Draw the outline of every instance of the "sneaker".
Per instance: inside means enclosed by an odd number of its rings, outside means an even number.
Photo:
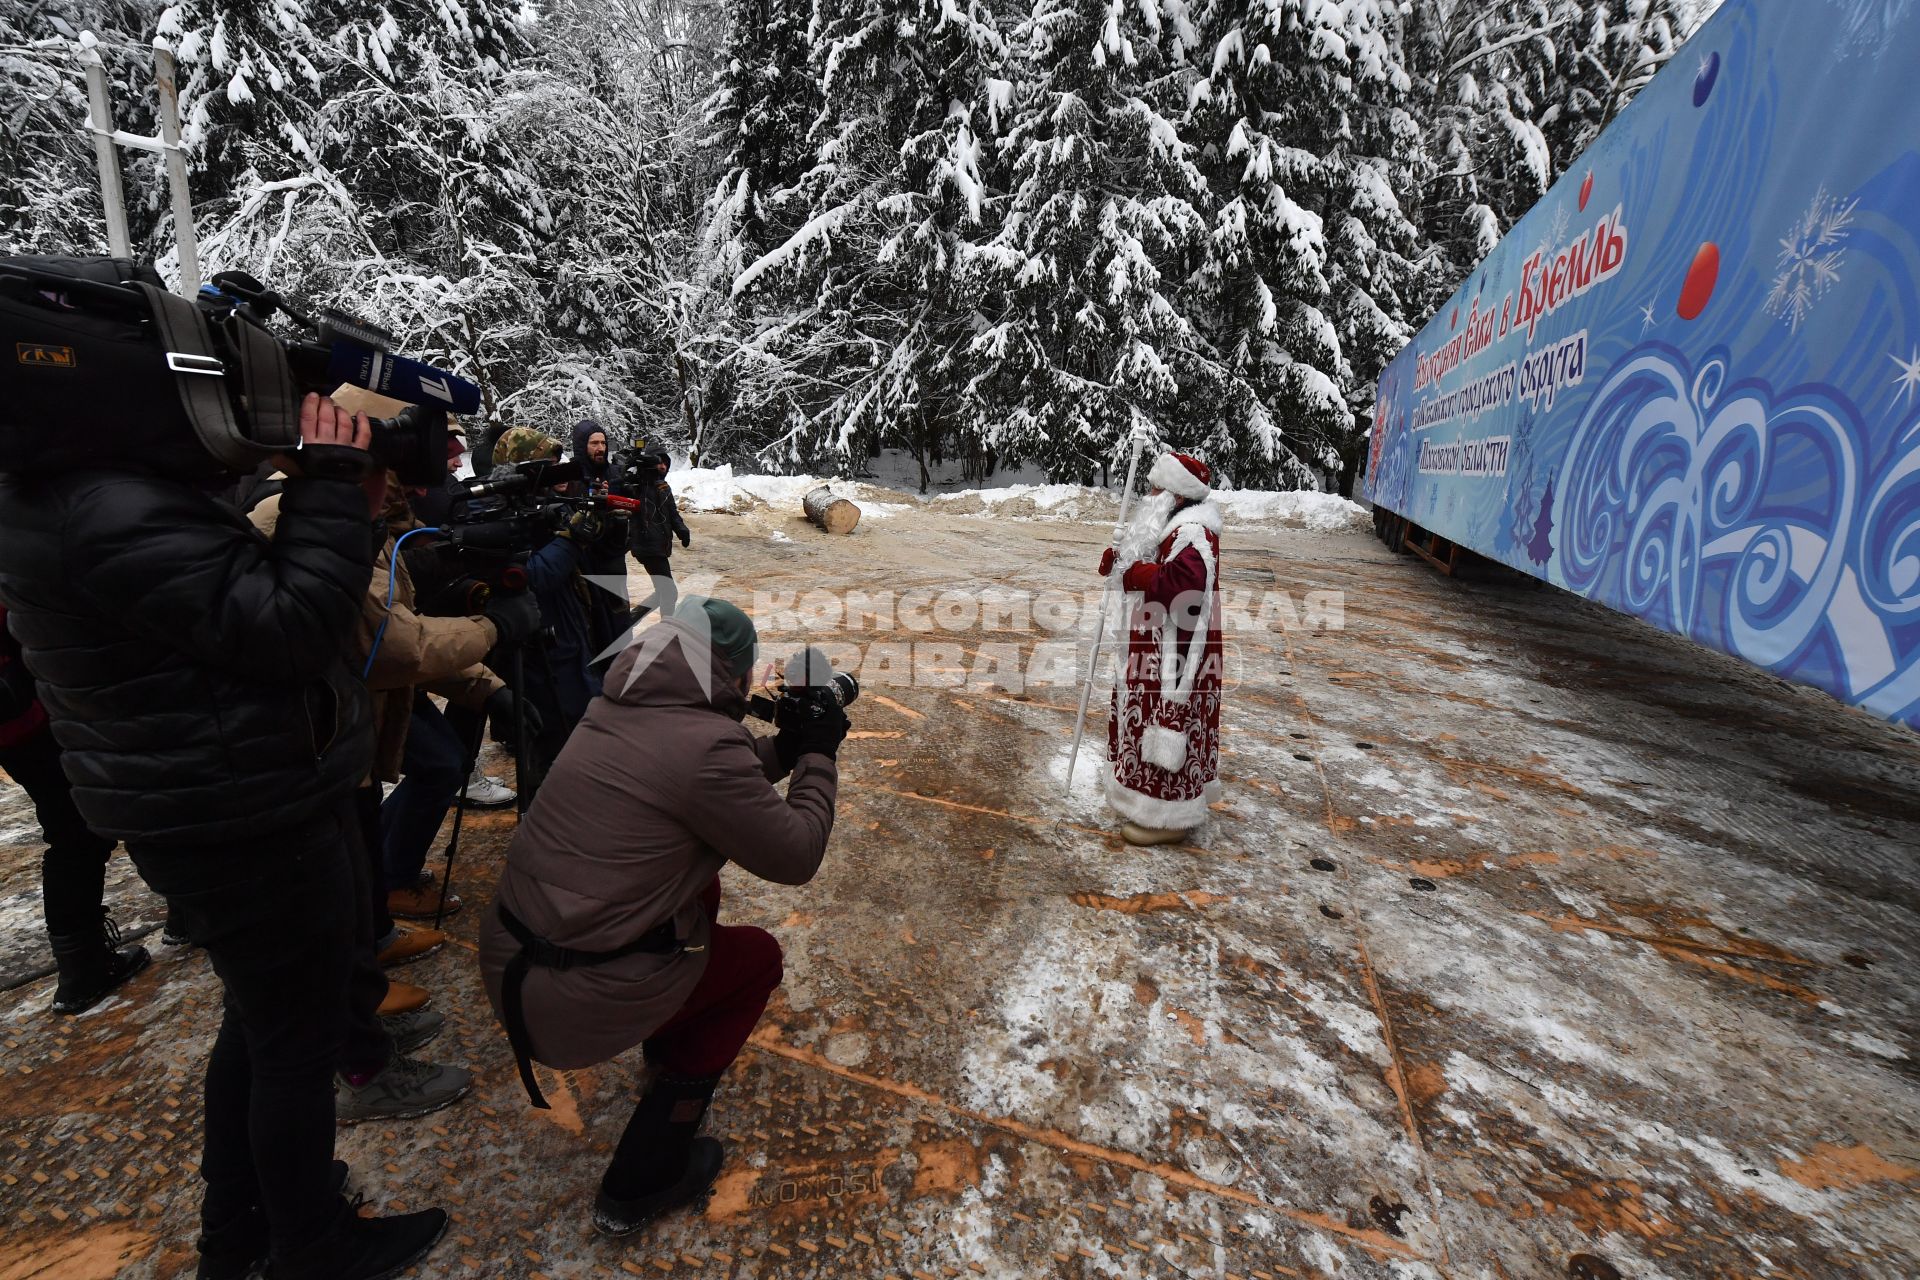
[[[274,1258],[267,1272],[270,1280],[381,1280],[404,1272],[425,1256],[444,1235],[449,1221],[446,1212],[437,1208],[392,1216],[363,1218],[357,1214],[358,1203],[342,1202],[336,1220],[321,1239],[301,1249],[296,1256]]]
[[[463,807],[477,809],[495,809],[512,805],[517,799],[516,792],[505,785],[503,779],[482,773],[476,763],[468,782],[462,803]]]
[[[430,1002],[430,995],[425,989],[415,985],[389,979],[387,993],[376,1011],[383,1017],[414,1012],[423,1008]]]
[[[437,913],[443,917],[456,914],[464,904],[458,895],[448,892],[442,911],[437,887],[416,887],[392,890],[387,895],[388,912],[396,918],[433,920]]]
[[[440,949],[448,941],[448,936],[439,930],[401,925],[396,927],[394,935],[377,953],[377,962],[381,967],[390,967],[416,961]]]
[[[391,1038],[397,1055],[409,1054],[427,1044],[444,1028],[446,1018],[438,1012],[422,1009],[406,1013],[381,1017],[381,1023]]]
[[[465,1096],[472,1087],[472,1073],[462,1068],[425,1062],[397,1053],[385,1068],[358,1087],[336,1075],[336,1122],[344,1126],[370,1120],[389,1120],[415,1118],[440,1110]]]

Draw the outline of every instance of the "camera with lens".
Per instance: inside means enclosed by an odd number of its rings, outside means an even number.
[[[851,673],[835,672],[827,655],[818,647],[808,646],[788,660],[775,698],[754,694],[748,701],[748,714],[781,728],[826,720],[853,704],[859,695],[858,681]]]
[[[170,293],[151,267],[107,257],[0,256],[0,346],[11,344],[16,354],[0,402],[0,471],[51,473],[94,466],[143,465],[168,474],[197,479],[253,472],[262,462],[300,447],[300,404],[307,393],[330,394],[343,385],[355,386],[407,406],[375,424],[372,453],[407,484],[435,484],[444,473],[446,416],[476,412],[481,402],[477,385],[394,351],[393,336],[336,311],[310,318],[242,271],[218,274],[193,300]],[[285,337],[267,326],[279,314],[302,332]]]
[[[553,490],[580,478],[579,467],[575,463],[536,458],[497,469],[493,475],[473,478],[453,487],[452,502],[436,537],[408,558],[408,567],[415,580],[422,612],[433,614],[470,614],[482,610],[489,591],[497,589],[568,521],[575,505]]]

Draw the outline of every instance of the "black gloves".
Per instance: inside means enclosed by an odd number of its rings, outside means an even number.
[[[511,739],[513,735],[515,708],[517,703],[524,725],[526,737],[529,741],[537,739],[544,729],[543,721],[534,704],[516,694],[514,690],[503,687],[488,696],[483,708],[492,721],[495,740]]]
[[[844,711],[836,707],[816,718],[796,719],[779,727],[775,737],[775,750],[784,769],[791,771],[801,755],[817,753],[837,760],[837,751],[852,726]]]
[[[678,535],[683,548],[689,548],[691,539],[690,530],[683,528]]]
[[[572,511],[560,533],[574,541],[577,545],[584,546],[599,540],[604,532],[604,522],[600,512],[590,508],[580,508]]]
[[[497,634],[496,645],[510,646],[524,642],[537,632],[541,624],[540,611],[531,593],[523,591],[510,592],[496,592],[490,598],[485,610],[485,616],[494,623]]]

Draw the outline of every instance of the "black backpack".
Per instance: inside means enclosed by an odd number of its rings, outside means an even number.
[[[192,434],[147,296],[137,286],[165,287],[155,271],[125,258],[0,257],[0,472],[50,472],[122,461],[137,442],[127,438],[130,425],[142,440],[191,440]]]

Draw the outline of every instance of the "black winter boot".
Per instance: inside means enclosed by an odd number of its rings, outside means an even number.
[[[215,1224],[204,1223],[196,1246],[200,1256],[195,1280],[244,1280],[259,1273],[266,1264],[269,1251],[269,1230],[264,1216],[257,1206],[249,1206],[236,1220]],[[329,1189],[331,1196],[340,1197],[348,1181],[351,1171],[346,1162],[334,1159],[331,1166]]]
[[[336,1219],[321,1239],[284,1257],[276,1252],[267,1273],[269,1280],[381,1280],[402,1273],[427,1254],[442,1237],[448,1224],[448,1214],[439,1208],[392,1216],[364,1218],[357,1215],[354,1205],[342,1199]]]
[[[703,1199],[710,1191],[723,1163],[726,1148],[716,1139],[697,1136],[720,1076],[690,1077],[659,1070],[628,1123],[604,1178],[593,1211],[593,1226],[606,1235],[627,1235],[675,1208]]]
[[[51,935],[49,939],[59,977],[51,1011],[68,1015],[77,1014],[95,1005],[117,987],[144,969],[150,961],[149,952],[142,946],[120,947],[120,935],[113,921],[103,910],[98,930],[80,934]]]

